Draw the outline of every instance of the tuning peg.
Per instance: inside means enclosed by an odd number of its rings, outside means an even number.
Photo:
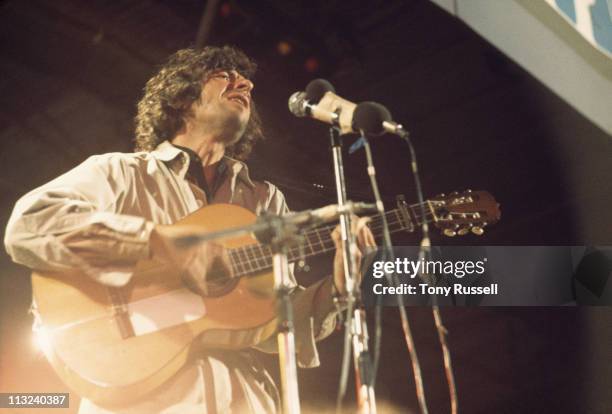
[[[478,226],[473,226],[471,230],[473,234],[480,236],[484,233],[484,229],[482,227]]]
[[[448,237],[455,237],[457,233],[453,230],[448,228],[443,230],[443,234]]]
[[[465,228],[461,228],[457,233],[459,236],[463,236],[467,234],[469,232],[469,228],[467,227],[463,227]]]

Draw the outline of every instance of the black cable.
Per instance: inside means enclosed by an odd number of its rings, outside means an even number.
[[[343,353],[339,389],[336,404],[336,413],[341,414],[342,410],[342,403],[346,392],[348,380],[348,371],[350,362],[351,346],[351,336],[352,326],[351,326],[354,308],[354,301],[349,299],[347,306],[344,330]]]
[[[458,401],[456,387],[450,354],[446,340],[447,331],[442,322],[440,311],[437,302],[436,296],[432,294],[432,310],[439,339],[443,353],[445,372],[449,389],[451,404],[451,414],[457,414],[458,410]],[[408,133],[402,130],[401,137],[408,145],[411,156],[411,166],[415,183],[418,201],[420,205],[422,218],[426,215],[423,195],[417,163],[416,154]],[[427,260],[430,256],[431,252],[431,242],[429,236],[429,227],[427,221],[423,219],[422,226],[423,237],[421,244],[419,255],[419,260],[422,258]]]
[[[428,411],[420,365],[409,322],[402,295],[396,295],[404,337],[411,357],[411,362],[414,374],[417,396],[422,414],[427,414]],[[383,230],[383,242],[385,246],[385,260],[394,260],[392,245],[383,205],[375,177],[375,170],[373,164],[370,145],[365,135],[362,132],[368,167],[368,171],[379,212],[382,210]],[[375,315],[375,345],[374,354],[373,381],[375,381],[378,368],[380,352],[380,343],[382,335],[381,313],[382,307],[377,305]],[[390,286],[399,286],[399,281],[396,274],[385,274]]]

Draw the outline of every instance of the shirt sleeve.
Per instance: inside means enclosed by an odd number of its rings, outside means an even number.
[[[117,201],[129,187],[126,181],[126,169],[119,156],[93,156],[72,170],[25,195],[17,202],[7,225],[4,242],[7,251],[14,261],[35,270],[46,271],[80,271],[102,283],[113,286],[121,286],[127,283],[132,275],[135,263],[149,255],[148,238],[154,224],[140,217],[114,213]]]
[[[328,276],[306,288],[298,285],[291,266],[291,276],[296,288],[292,296],[292,303],[294,308],[297,360],[299,366],[306,368],[316,367],[320,365],[319,358],[315,342],[329,336],[335,329],[337,317],[337,312],[331,299],[331,291],[332,277]],[[282,192],[268,182],[269,192],[267,211],[281,215],[286,214],[290,212]],[[271,338],[258,348],[266,352],[276,352],[276,338]],[[327,291],[330,295],[319,295],[321,290]],[[326,300],[319,300],[323,296]]]

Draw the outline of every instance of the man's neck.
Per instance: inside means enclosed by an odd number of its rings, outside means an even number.
[[[191,149],[199,156],[205,179],[209,188],[212,186],[216,179],[218,163],[221,161],[225,153],[225,146],[217,140],[211,135],[201,135],[196,137],[192,134],[186,133],[178,134],[170,142],[173,144]]]
[[[213,136],[206,136],[194,137],[187,134],[178,134],[171,142],[177,145],[188,148],[195,152],[201,160],[201,164],[205,171],[216,165],[223,157],[225,153],[225,146],[217,141]]]

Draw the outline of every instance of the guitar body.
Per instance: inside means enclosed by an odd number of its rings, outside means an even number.
[[[33,273],[32,278],[33,297],[40,317],[41,326],[38,332],[44,343],[45,353],[56,371],[66,384],[80,394],[102,405],[124,404],[139,399],[172,377],[186,362],[191,350],[195,348],[239,349],[254,346],[270,337],[276,329],[273,277],[271,272],[232,280],[212,296],[202,297],[185,288],[179,272],[170,266],[148,261],[138,263],[137,269],[130,282],[123,288],[106,287],[83,274],[55,274]],[[175,226],[196,226],[205,231],[215,231],[254,223],[256,216],[244,208],[232,205],[219,204],[205,207],[177,222]],[[228,249],[258,243],[253,237],[244,236],[220,242]]]

